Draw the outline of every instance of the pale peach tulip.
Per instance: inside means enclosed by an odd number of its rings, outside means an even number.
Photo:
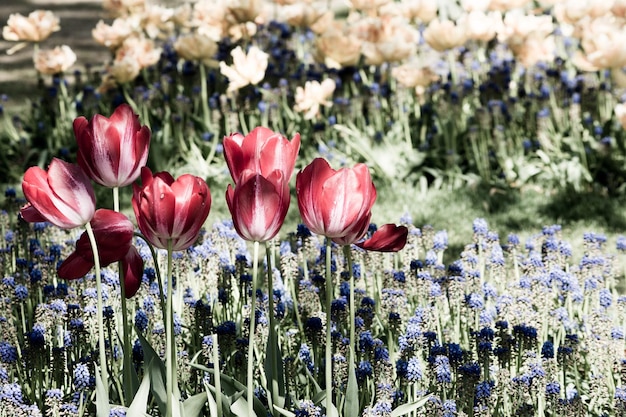
[[[139,74],[141,70],[139,63],[135,57],[130,55],[126,55],[114,60],[112,65],[107,68],[107,75],[103,81],[103,86],[113,86],[110,84],[124,84],[133,81]]]
[[[391,2],[393,0],[349,0],[349,2],[353,8],[357,10],[366,11],[375,10]]]
[[[614,16],[621,18],[626,18],[626,0],[615,0],[611,9],[611,13],[612,12]]]
[[[349,33],[343,28],[335,26],[330,29],[317,38],[315,44],[315,55],[317,60],[324,63],[327,67],[337,69],[347,66],[356,65],[360,59],[361,53],[361,47],[362,41],[355,36]]]
[[[77,56],[68,45],[63,45],[50,50],[40,50],[35,53],[34,58],[34,64],[37,71],[42,74],[52,75],[64,72],[72,66],[76,62]]]
[[[404,16],[408,19],[412,21],[414,20],[423,23],[428,23],[437,17],[438,5],[436,1],[428,0],[401,0],[400,6]]]
[[[242,47],[238,46],[230,52],[233,59],[233,63],[230,67],[224,62],[220,62],[220,72],[229,79],[229,84],[227,90],[230,93],[234,92],[247,85],[256,85],[264,79],[268,63],[269,55],[255,46],[250,47],[247,54],[243,52]]]
[[[458,26],[464,28],[467,39],[487,42],[496,37],[498,31],[503,24],[500,12],[491,12],[487,13],[478,10],[474,10],[461,16],[457,23]]]
[[[566,1],[558,3],[554,6],[553,12],[558,21],[564,23],[574,24],[585,18],[589,18],[593,19],[607,14],[610,12],[613,5],[613,0],[566,0]]]
[[[123,43],[116,53],[115,61],[120,61],[128,57],[136,60],[140,69],[146,68],[157,63],[159,61],[161,53],[161,49],[156,47],[152,40],[142,37],[128,37]]]
[[[626,65],[626,28],[622,20],[611,15],[607,15],[593,20],[584,28],[581,43],[582,48],[588,61],[597,68],[618,68]]]
[[[131,17],[119,17],[114,20],[111,25],[109,25],[100,20],[92,31],[92,35],[96,42],[113,50],[117,49],[124,41],[138,30],[138,19],[134,19]]]
[[[142,11],[146,8],[146,0],[103,0],[102,3],[103,8],[108,11],[115,16],[121,16],[131,14]]]
[[[296,93],[295,98],[296,104],[293,109],[297,112],[305,112],[304,118],[308,120],[315,118],[320,112],[320,106],[328,107],[332,107],[332,96],[336,87],[335,81],[329,78],[327,78],[321,83],[317,81],[307,81],[303,89],[300,85],[296,89]]]
[[[468,12],[477,11],[485,12],[489,7],[491,3],[491,0],[461,0],[461,6],[464,10]]]
[[[489,10],[501,11],[502,12],[522,8],[526,6],[531,0],[491,0],[489,6]]]
[[[391,74],[399,84],[407,88],[414,88],[417,95],[421,95],[429,85],[436,81],[439,78],[430,67],[424,66],[420,63],[415,61],[404,64],[400,66],[395,67],[391,70]]]
[[[405,20],[401,17],[387,16],[381,17],[367,18],[353,26],[351,32],[363,41],[361,51],[365,58],[366,63],[372,65],[379,65],[385,62],[394,62],[402,60],[415,54],[419,38],[419,32]]]
[[[3,27],[2,35],[5,40],[10,41],[40,42],[48,38],[52,33],[60,30],[59,19],[51,11],[39,10],[35,10],[26,17],[18,13],[9,15],[7,25]]]
[[[556,45],[553,36],[549,36],[545,38],[530,37],[526,39],[524,43],[515,47],[513,51],[518,61],[525,67],[530,67],[540,62],[552,62],[555,57]]]
[[[227,5],[224,1],[200,0],[194,4],[191,16],[191,26],[197,28],[198,33],[209,37],[217,42],[221,40],[225,35],[228,27],[227,18],[229,13]]]
[[[544,39],[554,31],[554,26],[551,16],[543,15],[545,16],[527,15],[521,10],[513,10],[505,14],[503,24],[499,29],[498,34],[498,40],[507,43],[510,47],[514,48],[525,43],[526,39],[530,37],[537,39]]]
[[[441,20],[437,18],[431,21],[423,33],[424,40],[434,49],[438,51],[443,51],[463,45],[467,39],[466,34],[463,28],[457,25],[453,21],[447,20]]]
[[[332,19],[334,15],[333,15],[332,11],[327,10],[326,6],[320,2],[312,3],[305,3],[301,2],[284,6],[280,10],[281,19],[296,27],[305,28],[311,28],[318,21],[329,17]]]
[[[174,9],[156,5],[151,5],[142,12],[140,16],[141,26],[150,39],[164,39],[171,35],[174,29],[174,25],[173,18],[175,10]]]
[[[174,48],[180,57],[186,60],[203,62],[205,65],[212,64],[214,55],[217,51],[217,43],[208,37],[197,33],[180,36],[174,43]]]

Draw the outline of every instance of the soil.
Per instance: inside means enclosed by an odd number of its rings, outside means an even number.
[[[0,26],[5,26],[10,14],[15,13],[26,15],[35,10],[40,9],[53,11],[60,19],[61,30],[53,33],[50,37],[41,44],[41,48],[53,48],[60,45],[69,45],[77,55],[77,62],[72,69],[80,70],[84,69],[86,64],[96,64],[101,65],[107,57],[108,51],[105,47],[98,45],[91,36],[91,30],[100,19],[107,19],[107,13],[102,9],[101,0],[0,0]],[[33,46],[29,45],[12,55],[8,55],[6,51],[15,45],[15,42],[6,42],[0,35],[0,94],[5,94],[9,96],[9,104],[18,104],[34,90],[37,79],[33,64]]]
[[[15,13],[26,15],[35,10],[40,9],[53,11],[59,18],[61,30],[53,33],[50,37],[41,44],[41,48],[51,48],[62,45],[69,45],[77,56],[77,62],[68,73],[71,81],[72,71],[77,70],[84,71],[87,65],[102,67],[109,58],[109,52],[107,48],[96,43],[90,33],[100,19],[108,23],[112,21],[110,14],[102,8],[102,0],[0,0],[0,29],[5,26],[10,14]],[[5,94],[9,97],[9,101],[1,104],[10,107],[22,104],[24,100],[36,91],[37,79],[33,64],[33,46],[29,45],[12,55],[7,55],[6,51],[15,45],[15,42],[6,42],[0,34],[0,94]],[[155,4],[172,5],[182,4],[184,0],[148,0]]]

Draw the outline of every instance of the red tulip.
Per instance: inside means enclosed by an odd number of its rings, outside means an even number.
[[[305,224],[312,232],[330,238],[336,243],[342,245],[352,244],[364,236],[368,228],[371,217],[371,210],[376,198],[376,191],[368,169],[364,164],[358,164],[353,168],[332,169],[326,160],[321,158],[317,158],[296,175],[296,191],[298,198],[298,204],[301,216]]]
[[[131,246],[125,257],[122,260],[122,267],[124,271],[124,281],[125,297],[130,298],[134,296],[140,287],[143,275],[143,260],[135,247]]]
[[[406,245],[408,234],[408,228],[404,226],[397,226],[394,224],[385,224],[378,229],[372,236],[371,238],[355,244],[365,250],[383,252],[396,252],[402,249]]]
[[[251,170],[267,178],[276,170],[281,171],[283,179],[288,183],[293,173],[296,158],[300,147],[300,135],[296,134],[291,141],[267,128],[263,127],[257,127],[246,136],[236,133],[224,138],[223,142],[225,158],[233,180],[237,185],[243,172],[247,170]]]
[[[284,179],[280,170],[275,170],[267,178],[258,173],[247,171],[242,174],[240,181],[234,188],[228,184],[226,195],[227,204],[232,216],[235,228],[241,237],[250,241],[264,242],[270,240],[277,234],[281,227],[288,210],[290,201],[289,184]]]
[[[31,167],[25,172],[22,187],[25,198],[31,204],[23,208],[21,214],[28,221],[40,221],[44,219],[61,228],[68,229],[84,225],[90,221],[94,215],[95,209],[95,194],[89,178],[79,166],[54,158],[46,171],[38,167]]]
[[[210,191],[205,181],[198,177],[187,174],[183,175],[176,180],[167,172],[160,172],[153,175],[149,168],[145,167],[141,169],[142,186],[133,185],[133,193],[132,204],[139,228],[147,240],[156,247],[166,249],[168,245],[168,241],[172,241],[172,247],[174,251],[183,250],[191,246],[197,238],[210,210],[211,202]]]
[[[134,229],[133,224],[124,214],[106,209],[98,209],[90,223],[95,237],[100,263],[103,267],[125,258],[131,247]],[[84,277],[94,266],[94,257],[91,244],[87,232],[83,232],[77,242],[75,251],[67,257],[57,270],[59,277],[70,280]]]
[[[110,118],[97,114],[89,121],[84,117],[79,117],[74,120],[73,127],[78,146],[77,162],[96,183],[109,187],[122,187],[130,184],[139,177],[141,169],[147,162],[151,133],[149,127],[140,125],[139,118],[128,104],[122,104],[116,108]]]

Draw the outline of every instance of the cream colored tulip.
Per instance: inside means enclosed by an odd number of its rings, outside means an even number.
[[[186,60],[203,62],[206,65],[213,63],[213,58],[217,51],[217,43],[208,37],[197,33],[192,34],[180,36],[174,43],[174,48],[180,57]]]
[[[294,110],[297,112],[305,112],[304,118],[308,120],[315,118],[320,112],[320,106],[331,107],[333,103],[332,98],[336,85],[334,80],[327,78],[321,83],[317,81],[307,81],[304,88],[300,86],[296,87],[295,103]]]
[[[264,79],[268,63],[269,55],[255,46],[250,47],[247,54],[243,52],[242,47],[238,46],[230,52],[234,63],[230,66],[224,62],[220,62],[220,72],[229,79],[229,84],[226,92],[232,93],[247,85],[256,85]]]
[[[586,57],[587,61],[597,68],[618,68],[626,66],[626,29],[622,19],[608,15],[592,21],[584,27],[582,35],[581,45]]]
[[[439,78],[430,67],[424,65],[416,60],[393,68],[391,74],[399,84],[407,88],[414,88],[417,94],[422,94],[425,88],[434,82]]]
[[[107,68],[108,75],[118,84],[124,84],[135,80],[141,71],[141,67],[138,61],[132,55],[126,55],[115,59],[112,65]],[[106,83],[108,77],[105,77],[104,83]]]
[[[531,37],[537,39],[544,39],[554,31],[554,26],[551,16],[542,16],[528,15],[521,10],[515,10],[506,13],[504,18],[503,25],[499,28],[498,35],[498,40],[506,43],[512,47],[524,44],[527,38]]]
[[[491,40],[496,37],[497,33],[503,24],[500,12],[493,12],[487,13],[477,10],[475,10],[461,16],[457,23],[457,25],[464,29],[467,39],[482,41],[486,42]]]
[[[50,50],[40,50],[35,53],[34,58],[34,66],[39,73],[48,75],[52,75],[64,72],[72,66],[77,61],[77,56],[70,47],[66,45],[63,45]]]
[[[461,7],[467,12],[478,11],[485,12],[489,7],[491,3],[491,0],[461,0]]]
[[[443,51],[463,45],[467,39],[466,34],[464,29],[453,22],[448,20],[433,19],[423,33],[424,40],[434,49],[438,51]]]
[[[171,35],[174,29],[174,24],[173,20],[175,9],[164,7],[157,5],[151,5],[142,12],[140,16],[141,26],[150,39],[164,39]]]
[[[356,65],[359,61],[361,54],[361,49],[362,41],[352,34],[347,33],[347,28],[339,26],[337,24],[317,38],[315,44],[315,55],[317,60],[324,63],[329,68],[339,69],[343,67]]]
[[[127,15],[135,13],[142,11],[146,8],[146,0],[102,0],[102,7],[109,12],[115,16],[120,16]]]
[[[154,42],[150,39],[142,37],[131,37],[126,39],[116,53],[116,60],[121,61],[126,57],[130,57],[136,60],[141,69],[146,68],[157,63],[160,58],[161,52],[161,48],[156,48]]]
[[[7,25],[3,27],[3,38],[8,41],[17,41],[40,42],[48,38],[52,33],[60,30],[59,19],[51,11],[39,10],[35,10],[26,17],[20,14],[11,14],[8,19]]]
[[[401,0],[400,6],[404,16],[408,19],[412,21],[414,20],[423,23],[428,23],[437,17],[438,5],[436,1],[430,0]]]
[[[529,4],[531,0],[491,0],[489,7],[489,10],[499,11],[503,12],[512,10],[522,8]]]
[[[122,45],[124,41],[139,29],[139,23],[138,19],[130,17],[119,17],[114,20],[111,25],[109,25],[100,20],[92,31],[92,36],[98,43],[111,49],[115,49]]]
[[[589,18],[594,19],[605,15],[609,13],[613,5],[613,0],[568,0],[555,5],[553,14],[559,22],[564,23],[574,24],[583,19]]]
[[[361,51],[365,58],[366,63],[372,65],[379,65],[385,62],[396,62],[407,58],[415,54],[419,38],[419,32],[402,17],[387,16],[363,19],[351,28],[351,32],[361,40],[363,41]]]

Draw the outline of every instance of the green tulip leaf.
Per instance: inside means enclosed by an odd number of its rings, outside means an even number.
[[[396,408],[391,412],[390,417],[398,417],[403,416],[417,409],[422,407],[429,399],[431,395],[427,395],[412,403],[405,404],[401,405]]]
[[[204,408],[207,401],[207,395],[204,393],[200,393],[186,399],[183,403],[184,417],[202,417]]]
[[[140,414],[146,415],[147,411],[147,406],[150,390],[151,377],[151,373],[150,368],[154,366],[154,361],[150,361],[147,372],[145,372],[144,376],[138,390],[137,390],[132,402],[128,408],[127,415],[132,416]]]
[[[355,364],[354,360],[355,356],[351,345],[350,348],[350,357],[348,367],[348,378],[345,396],[345,401],[343,411],[343,415],[346,417],[358,417],[360,409],[359,406],[359,397],[358,382],[356,376]]]
[[[150,365],[147,370],[151,375],[152,392],[155,400],[160,411],[161,415],[165,415],[167,406],[167,392],[165,382],[166,369],[165,364],[139,330],[136,331],[143,350],[146,363],[152,364]]]
[[[95,368],[96,390],[96,413],[97,417],[109,417],[110,411],[110,406],[108,394],[108,390],[102,380],[97,365]]]

